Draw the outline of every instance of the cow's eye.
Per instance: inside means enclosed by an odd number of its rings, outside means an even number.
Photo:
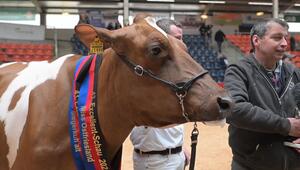
[[[152,55],[156,56],[160,54],[162,50],[160,47],[156,46],[157,47],[153,47],[151,50]]]
[[[167,56],[168,52],[165,46],[163,46],[165,45],[159,42],[153,42],[149,44],[147,48],[147,53],[148,53],[150,57],[157,58],[161,58]]]

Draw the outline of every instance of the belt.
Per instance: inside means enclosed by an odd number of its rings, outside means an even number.
[[[178,153],[182,151],[182,146],[177,146],[179,147],[164,149],[166,150],[156,151],[145,151],[145,152],[138,149],[134,149],[135,152],[142,155],[145,154],[154,154],[167,155],[174,154]]]

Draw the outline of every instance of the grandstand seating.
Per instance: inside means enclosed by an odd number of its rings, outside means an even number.
[[[25,62],[34,61],[51,60],[53,57],[53,45],[51,44],[44,44],[24,43],[13,43],[1,42],[0,45],[0,62],[4,62],[23,61]]]
[[[72,45],[73,51],[75,54],[88,55],[88,53],[89,49],[82,43],[78,37],[74,34],[71,39],[71,41],[70,39]]]
[[[234,45],[240,49],[244,54],[248,54],[249,53],[251,48],[250,41],[250,36],[248,35],[226,35],[226,39],[232,43]]]
[[[223,82],[224,78],[224,74],[226,67],[226,65],[223,59],[218,58],[218,52],[212,48],[208,48],[207,44],[203,38],[199,35],[183,35],[183,40],[186,44],[188,48],[190,55],[199,63],[206,69],[207,69],[214,80],[218,82]]]

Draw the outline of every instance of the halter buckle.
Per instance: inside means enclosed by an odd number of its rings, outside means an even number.
[[[134,70],[135,74],[139,76],[143,76],[144,72],[144,70],[142,66],[138,65],[137,64],[134,68]]]

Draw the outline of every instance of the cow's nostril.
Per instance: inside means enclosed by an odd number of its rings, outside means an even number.
[[[232,102],[231,98],[227,97],[217,97],[217,99],[218,105],[219,105],[221,110],[227,110],[231,109]]]

